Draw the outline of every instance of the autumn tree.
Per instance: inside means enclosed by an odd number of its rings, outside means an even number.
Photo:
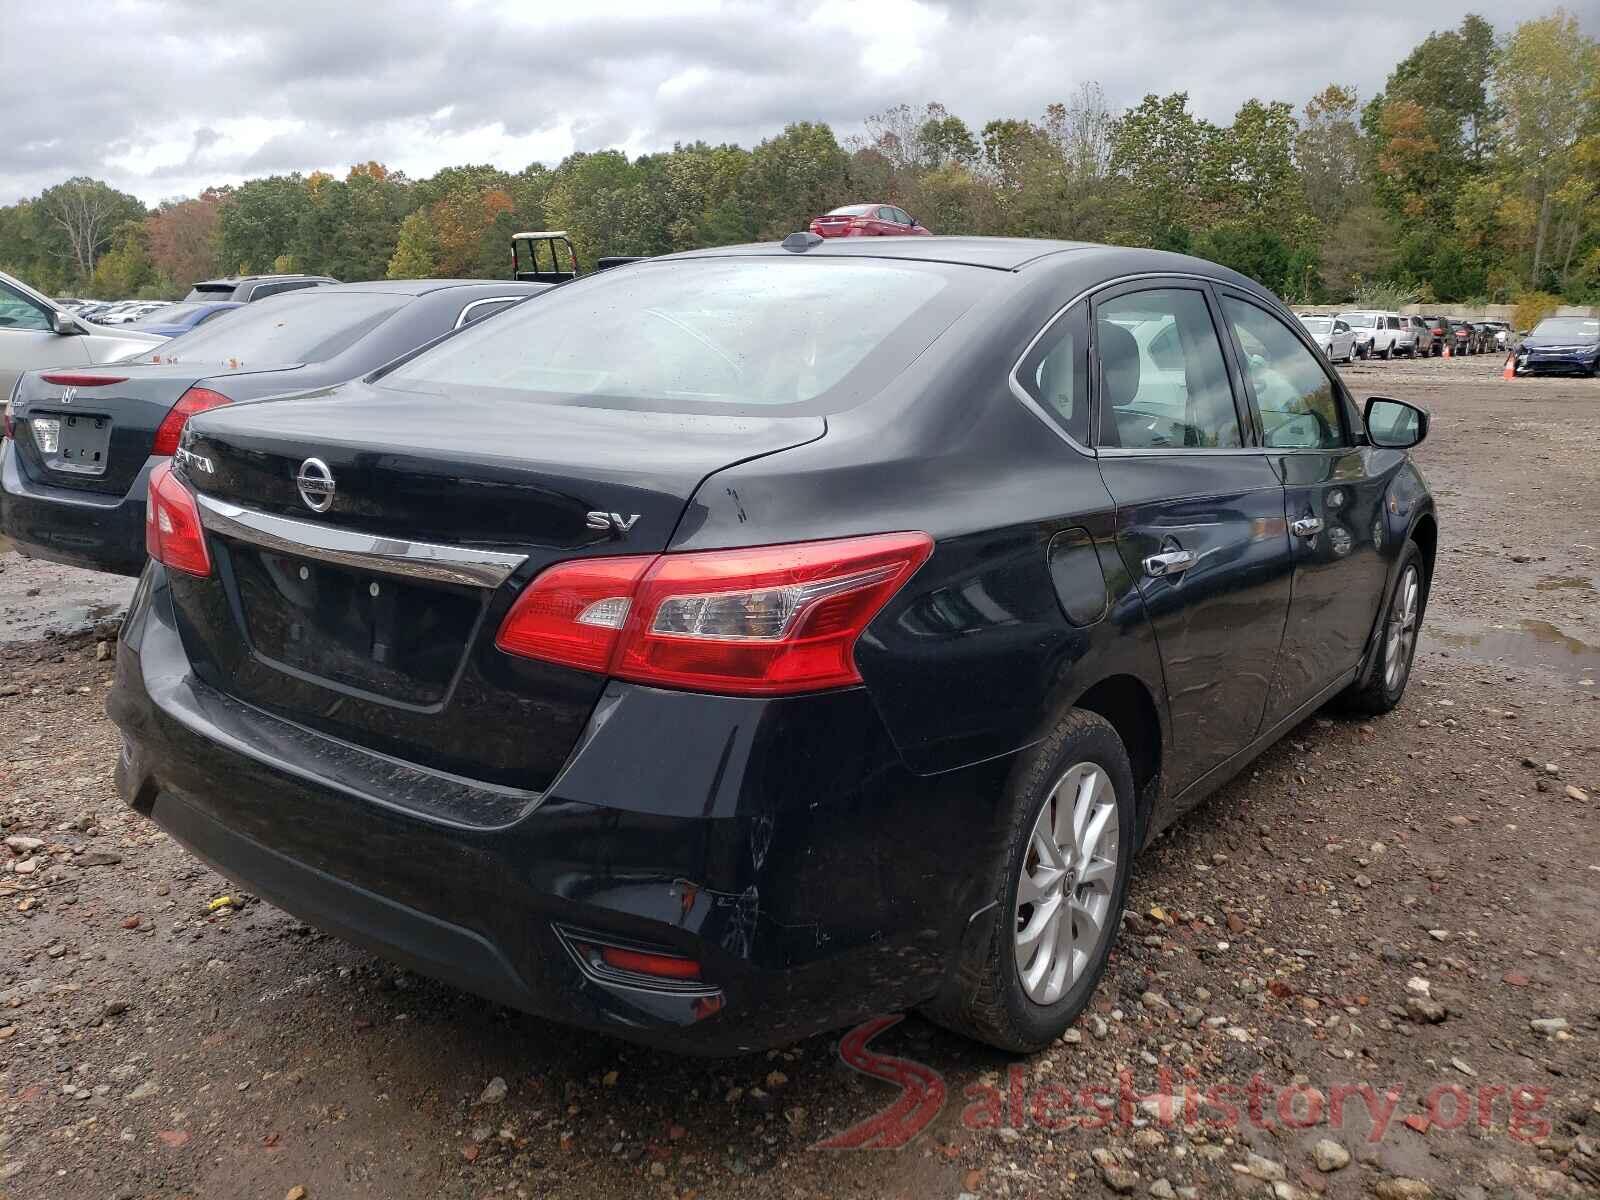
[[[214,189],[209,189],[195,199],[163,201],[145,222],[149,258],[156,272],[171,281],[176,290],[185,291],[195,282],[215,273],[217,269],[217,246],[222,194]]]

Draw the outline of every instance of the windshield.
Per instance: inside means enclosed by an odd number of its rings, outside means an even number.
[[[234,312],[226,321],[207,322],[163,345],[151,361],[178,363],[219,364],[233,369],[323,361],[345,350],[411,300],[412,296],[313,289],[253,303]]]
[[[817,404],[811,410],[845,407],[860,401],[920,354],[988,281],[981,273],[919,263],[861,259],[740,257],[681,260],[594,275],[461,333],[385,376],[387,385],[415,390],[496,389],[547,401],[688,412]]]
[[[1373,314],[1359,313],[1341,313],[1339,318],[1354,327],[1363,328],[1373,328],[1374,319]]]
[[[1533,331],[1532,336],[1544,338],[1570,338],[1576,340],[1589,341],[1600,340],[1600,319],[1575,317],[1558,317],[1541,320]]]
[[[1319,334],[1331,332],[1333,323],[1332,318],[1303,317],[1299,319],[1303,325],[1310,333]]]

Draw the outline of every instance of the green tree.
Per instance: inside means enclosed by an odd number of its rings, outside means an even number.
[[[1503,153],[1500,163],[1507,191],[1524,202],[1520,207],[1501,206],[1503,217],[1532,243],[1527,279],[1532,290],[1569,273],[1595,192],[1592,170],[1600,158],[1600,51],[1572,15],[1558,9],[1552,16],[1522,23],[1508,40],[1495,75],[1496,93],[1505,110]]]
[[[1359,122],[1359,102],[1356,90],[1331,83],[1305,105],[1304,118],[1294,139],[1294,155],[1307,209],[1327,227],[1335,223],[1354,206],[1366,203],[1368,191],[1363,171],[1365,150]]]
[[[1188,93],[1178,92],[1162,97],[1151,94],[1116,121],[1112,131],[1111,171],[1123,181],[1120,227],[1122,237],[1135,244],[1174,249],[1187,248],[1192,231],[1205,223],[1207,201],[1214,193],[1216,127],[1188,112]]]
[[[248,273],[268,271],[279,256],[290,253],[302,218],[311,210],[312,200],[307,178],[296,173],[246,181],[233,190],[221,203],[218,226],[218,261],[224,272]]]
[[[36,201],[36,214],[41,217],[54,253],[67,262],[74,277],[86,280],[92,275],[99,256],[110,246],[114,234],[126,221],[143,219],[145,208],[136,198],[116,190],[101,181],[85,177],[75,177],[44,191]]]
[[[437,271],[435,253],[436,238],[426,209],[420,209],[406,216],[401,224],[395,252],[387,264],[385,275],[391,279],[432,278]]]

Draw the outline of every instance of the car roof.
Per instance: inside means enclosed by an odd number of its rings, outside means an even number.
[[[1024,238],[957,236],[932,236],[915,238],[827,239],[800,253],[813,257],[845,257],[917,260],[976,266],[1015,271],[1040,258],[1072,251],[1124,249],[1090,243]],[[778,241],[708,248],[664,256],[660,261],[688,258],[777,255],[791,254]]]

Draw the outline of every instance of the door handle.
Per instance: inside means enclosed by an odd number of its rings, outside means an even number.
[[[1156,554],[1146,557],[1143,564],[1148,575],[1154,578],[1161,578],[1180,574],[1187,570],[1197,562],[1199,557],[1195,552],[1188,550],[1175,550]]]
[[[1304,517],[1294,520],[1290,527],[1294,535],[1304,538],[1313,538],[1324,530],[1324,521],[1318,517]]]

